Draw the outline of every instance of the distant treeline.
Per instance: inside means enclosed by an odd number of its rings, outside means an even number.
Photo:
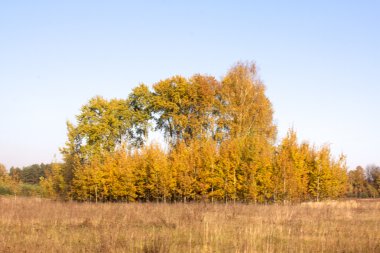
[[[21,168],[15,167],[10,168],[9,172],[7,172],[4,165],[0,164],[0,195],[12,195],[35,196],[42,196],[43,194],[42,189],[39,184],[41,179],[45,177],[50,173],[51,169],[51,164],[35,164]]]
[[[368,165],[365,170],[360,165],[354,170],[348,172],[349,183],[349,187],[347,195],[350,197],[361,198],[376,198],[380,197],[380,167],[375,165]]]
[[[51,170],[51,164],[46,164],[40,163],[42,164],[35,164],[21,168],[15,167],[11,167],[9,172],[9,176],[14,180],[18,182],[21,182],[31,184],[39,184],[41,177],[46,177],[46,176]]]
[[[27,169],[30,173],[13,170],[22,182],[35,183],[39,181],[45,196],[83,201],[197,201],[224,202],[233,201],[266,203],[271,202],[318,200],[336,198],[348,195],[363,196],[362,190],[358,190],[356,171],[348,173],[344,156],[333,158],[328,146],[316,147],[305,142],[300,143],[294,130],[290,129],[286,137],[276,144],[276,126],[273,122],[273,111],[271,103],[265,94],[265,86],[258,77],[255,64],[237,63],[220,81],[213,77],[199,74],[188,78],[176,76],[157,82],[151,89],[142,84],[133,89],[126,99],[114,99],[108,100],[98,96],[93,98],[81,108],[80,114],[76,116],[76,124],[67,123],[68,137],[66,144],[61,150],[64,160],[62,164],[53,163],[49,168],[42,168]],[[365,196],[378,197],[379,187],[377,173],[368,174],[364,177],[365,187],[372,193]],[[165,148],[157,144],[146,144],[147,134],[151,128],[163,134],[166,142]]]

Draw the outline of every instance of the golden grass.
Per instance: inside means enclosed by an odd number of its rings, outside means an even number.
[[[134,204],[112,203],[102,204],[63,202],[32,198],[12,198],[0,197],[0,252],[364,252],[380,252],[380,202],[372,201],[347,201],[282,205],[206,204],[197,203],[185,204]]]

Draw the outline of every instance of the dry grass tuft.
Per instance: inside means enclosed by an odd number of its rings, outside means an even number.
[[[198,203],[182,204],[128,204],[114,203],[100,204],[50,201],[42,199],[0,197],[0,252],[145,252],[149,253],[162,252],[380,252],[380,201],[337,201],[291,205],[202,204]]]

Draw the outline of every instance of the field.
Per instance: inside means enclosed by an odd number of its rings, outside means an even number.
[[[292,205],[201,204],[203,203],[173,204],[137,203],[133,204],[113,203],[101,204],[51,201],[46,199],[0,197],[0,252],[380,252],[380,201],[358,201],[354,200],[337,202],[307,203]]]

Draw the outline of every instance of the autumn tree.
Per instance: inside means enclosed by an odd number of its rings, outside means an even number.
[[[158,144],[151,144],[144,147],[139,151],[136,151],[133,156],[134,162],[133,160],[135,183],[137,190],[137,199],[144,201],[161,201],[165,202],[171,198],[175,185],[172,169],[169,165],[167,155]]]
[[[179,200],[183,200],[185,202],[189,200],[194,200],[196,196],[195,186],[196,182],[195,160],[192,154],[192,150],[183,142],[179,142],[176,148],[171,151],[170,156],[170,163],[172,168],[176,183],[174,195],[175,199]]]
[[[175,176],[176,187],[175,188],[175,199],[184,201],[191,200],[202,200],[204,201],[210,199],[211,201],[224,199],[224,195],[219,191],[223,191],[222,176],[218,167],[218,156],[217,143],[213,140],[203,140],[203,141],[195,139],[186,145],[184,142],[179,143],[169,156],[170,160],[170,165]]]
[[[193,157],[197,160],[195,161],[196,179],[196,191],[199,199],[204,200],[209,199],[212,203],[216,198],[216,200],[220,199],[220,191],[221,189],[220,184],[222,181],[222,176],[219,169],[217,164],[219,156],[217,144],[215,140],[209,139],[207,140],[196,140],[192,142],[191,148],[193,151]]]
[[[10,184],[9,180],[9,176],[4,165],[0,163],[0,195],[6,195],[13,194],[13,190]]]
[[[276,128],[273,122],[273,111],[271,103],[265,94],[265,86],[259,78],[257,73],[255,64],[247,63],[238,63],[230,69],[226,76],[222,79],[220,93],[218,97],[219,101],[219,115],[217,122],[221,142],[228,140],[227,145],[235,146],[230,153],[232,160],[227,162],[225,168],[232,167],[228,173],[230,179],[226,181],[229,189],[233,189],[232,199],[236,197],[235,194],[248,201],[258,201],[262,202],[270,198],[271,194],[271,173],[273,157],[273,147],[276,135]]]
[[[299,145],[296,134],[293,129],[291,129],[276,150],[276,155],[275,174],[273,175],[276,187],[275,191],[276,195],[276,199],[292,201],[296,200],[298,201],[306,199],[308,194],[308,184],[309,180],[308,176],[310,169],[307,162],[307,157],[309,152],[312,152],[306,144]]]
[[[153,92],[152,107],[155,114],[156,129],[164,132],[166,138],[171,146],[173,146],[183,140],[186,144],[191,140],[211,137],[215,134],[216,126],[215,128],[216,100],[216,96],[219,84],[213,77],[196,75],[189,79],[179,76],[175,76],[161,81],[153,85]]]
[[[227,136],[224,138],[234,138],[250,136],[261,136],[265,142],[273,143],[276,133],[276,128],[273,122],[273,111],[271,103],[265,94],[265,86],[259,78],[257,72],[255,64],[247,63],[238,63],[233,66],[221,82],[220,100],[221,104],[221,116],[218,123],[224,130]]]
[[[4,178],[4,177],[8,176],[8,174],[6,170],[6,167],[2,164],[0,162],[0,178]]]
[[[346,192],[347,188],[347,171],[345,159],[345,156],[341,155],[338,160],[334,160],[331,156],[331,152],[329,146],[324,146],[317,152],[314,164],[309,174],[310,179],[309,184],[309,192],[313,198],[318,201],[322,199],[331,198],[336,198],[342,196]]]
[[[68,131],[68,140],[65,146],[61,150],[65,163],[62,170],[62,174],[65,180],[66,185],[64,190],[66,195],[70,193],[73,180],[75,177],[75,173],[79,172],[80,168],[84,168],[95,160],[103,161],[103,156],[107,156],[121,148],[125,144],[130,147],[138,147],[142,146],[146,138],[151,116],[150,112],[149,91],[145,85],[140,85],[133,90],[127,99],[115,99],[107,100],[99,96],[93,98],[85,105],[81,109],[81,113],[76,117],[77,121],[76,125],[69,122],[67,123]]]
[[[66,184],[65,183],[63,171],[64,165],[56,162],[53,162],[50,167],[50,169],[46,171],[44,176],[40,177],[40,183],[39,183],[42,188],[43,194],[46,197],[50,197],[55,199],[58,198],[62,198],[64,197],[66,192],[65,191]]]
[[[109,152],[105,153],[102,157],[96,156],[93,157],[90,163],[79,165],[76,169],[74,176],[71,194],[75,199],[85,201],[89,200],[92,201],[134,201],[136,197],[136,188],[134,184],[133,169],[130,165],[128,157],[124,150],[119,150],[113,153]]]
[[[224,199],[227,203],[228,199],[234,201],[238,200],[238,193],[242,183],[244,183],[240,180],[239,180],[242,173],[242,169],[241,150],[239,146],[239,143],[237,139],[232,139],[234,140],[230,140],[223,142],[221,146],[220,153],[220,157],[218,163],[219,168],[220,166],[220,172],[222,173],[223,185],[219,186],[224,194]]]
[[[70,156],[77,155],[82,163],[90,160],[93,155],[100,155],[104,152],[111,152],[118,148],[124,143],[129,143],[135,146],[141,146],[147,133],[149,114],[142,110],[140,110],[138,98],[134,97],[135,93],[132,93],[130,100],[116,99],[107,100],[99,96],[91,99],[88,104],[83,106],[80,113],[77,117],[77,122],[76,126],[68,122],[68,141],[62,151],[66,160]],[[139,91],[142,87],[138,87],[135,91]]]

